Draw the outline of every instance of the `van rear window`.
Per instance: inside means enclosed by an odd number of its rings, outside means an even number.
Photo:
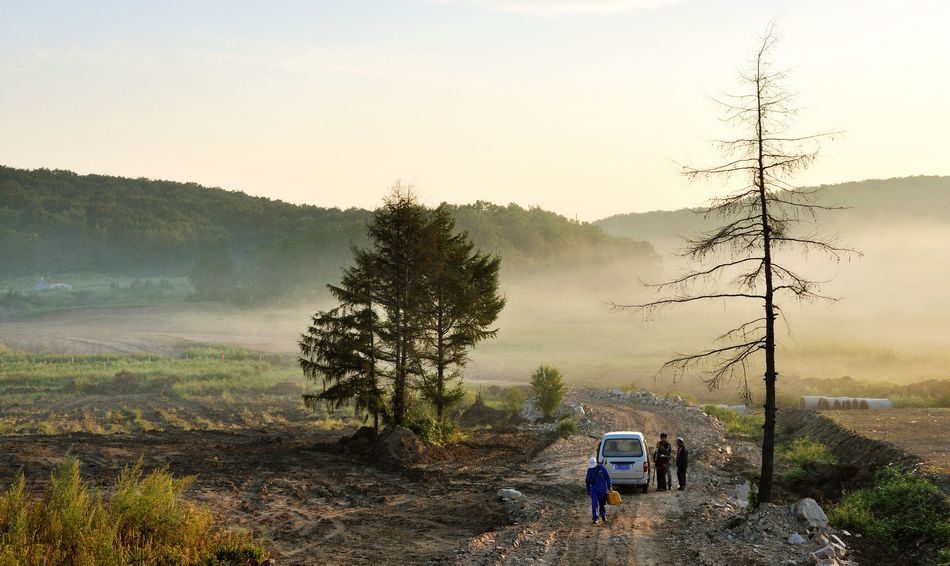
[[[635,438],[618,438],[616,439],[609,439],[604,442],[602,450],[602,456],[607,457],[638,457],[643,456],[643,447],[639,440]]]

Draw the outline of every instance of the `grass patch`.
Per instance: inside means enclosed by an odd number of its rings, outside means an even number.
[[[833,464],[837,460],[826,445],[808,438],[800,438],[789,443],[778,445],[777,456],[792,466],[781,475],[785,481],[792,481],[804,478],[806,474],[804,467],[806,463],[815,462],[826,464]]]
[[[873,488],[847,493],[829,513],[829,520],[836,526],[858,532],[882,542],[897,550],[903,545],[915,545],[922,544],[932,549],[931,555],[934,564],[942,563],[935,557],[950,558],[950,502],[936,486],[925,480],[890,467],[884,467],[877,471]]]
[[[752,440],[761,440],[763,436],[764,415],[742,415],[731,409],[714,405],[703,405],[702,411],[720,421],[724,426],[728,434],[738,438]]]
[[[135,564],[220,565],[255,565],[266,557],[265,548],[246,533],[214,529],[211,513],[182,499],[182,495],[194,478],[175,478],[166,470],[156,470],[145,476],[141,461],[120,473],[107,502],[104,493],[80,478],[78,459],[67,457],[51,474],[49,486],[40,499],[33,500],[27,491],[23,473],[19,474],[13,484],[0,498],[0,564],[106,564],[123,566]]]
[[[246,424],[253,427],[281,426],[292,421],[289,416],[299,417],[303,410],[300,394],[307,387],[294,360],[288,357],[237,348],[210,346],[191,347],[182,358],[145,354],[120,355],[110,354],[80,355],[37,354],[13,351],[0,346],[0,415],[0,434],[40,434],[51,435],[82,431],[96,434],[123,433],[175,429],[225,429]],[[271,412],[263,417],[247,413],[247,409]]]

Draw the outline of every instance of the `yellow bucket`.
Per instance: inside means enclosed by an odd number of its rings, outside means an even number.
[[[621,498],[620,493],[612,489],[607,492],[607,503],[610,505],[617,505],[621,503]]]

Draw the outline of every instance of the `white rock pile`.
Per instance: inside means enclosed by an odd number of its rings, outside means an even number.
[[[724,538],[731,543],[750,548],[762,556],[786,556],[782,566],[857,566],[857,563],[848,559],[849,550],[845,542],[828,527],[828,520],[822,509],[813,499],[805,498],[791,505],[785,506],[762,504],[752,513],[745,513],[741,507],[733,502],[711,502],[713,514],[725,518]],[[738,512],[729,516],[730,509],[734,509]]]

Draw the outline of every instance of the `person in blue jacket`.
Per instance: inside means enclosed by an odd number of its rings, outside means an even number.
[[[602,463],[598,463],[593,456],[588,459],[588,468],[586,476],[586,486],[591,499],[592,515],[594,524],[598,524],[598,509],[601,522],[606,523],[606,507],[607,494],[611,486],[611,480],[605,467]]]

